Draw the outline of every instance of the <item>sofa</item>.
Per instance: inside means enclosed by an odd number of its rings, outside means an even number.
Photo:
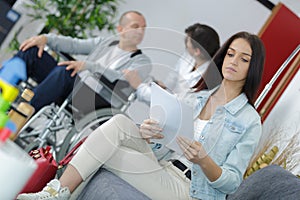
[[[277,165],[270,165],[254,173],[242,182],[242,183],[235,193],[227,196],[227,200],[268,200],[291,199],[293,200],[300,199],[300,179],[288,171]],[[123,180],[112,173],[104,169],[100,169],[91,179],[81,192],[77,199],[80,200],[148,200],[150,199]]]

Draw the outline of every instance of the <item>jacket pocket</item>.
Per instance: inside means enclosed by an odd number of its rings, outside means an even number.
[[[218,150],[215,151],[216,155],[216,159],[218,160],[219,164],[223,163],[226,159],[228,155],[239,141],[240,139],[246,131],[246,127],[238,123],[230,121],[225,121],[224,127],[222,132],[221,137],[218,143]]]

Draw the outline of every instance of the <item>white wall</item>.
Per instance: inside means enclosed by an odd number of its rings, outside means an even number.
[[[298,0],[270,0],[272,3],[276,5],[277,4],[280,2],[281,2],[291,10],[299,17],[300,17],[300,1]]]
[[[251,31],[249,32],[257,33],[271,12],[261,4],[253,0],[184,0],[186,1],[178,0],[153,0],[149,1],[143,0],[125,0],[123,4],[120,4],[120,13],[127,10],[132,10],[132,9],[141,11],[146,17],[149,27],[160,27],[169,28],[178,31],[183,32],[186,27],[191,24],[197,22],[204,23],[212,26],[219,32],[222,42],[234,33],[241,30]]]
[[[257,34],[271,13],[271,11],[261,4],[256,1],[250,0],[228,0],[224,1],[216,0],[184,0],[186,1],[178,0],[153,0],[149,1],[143,0],[125,0],[124,3],[121,3],[119,9],[119,15],[128,10],[137,10],[144,14],[147,22],[147,28],[145,38],[140,47],[142,48],[145,53],[151,57],[153,63],[158,64],[154,66],[153,74],[157,76],[162,75],[161,70],[162,66],[167,66],[172,68],[184,49],[184,31],[188,26],[198,22],[212,26],[219,34],[221,42],[222,43],[233,34],[240,31],[248,31]],[[160,70],[160,74],[156,72]]]
[[[300,72],[298,69],[298,73],[295,76],[278,101],[266,119],[264,123],[263,129],[265,141],[271,140],[276,141],[276,145],[279,147],[279,151],[278,155],[282,153],[282,152],[287,146],[295,134],[297,139],[292,143],[297,144],[298,151],[293,154],[288,158],[291,159],[291,157],[294,161],[298,163],[298,167],[295,168],[291,171],[296,174],[300,174],[300,164],[299,166],[300,158],[300,153],[299,149],[300,141],[300,103],[299,105],[300,99]],[[272,134],[272,137],[268,136]]]
[[[184,0],[150,0],[121,0],[119,6],[119,15],[125,11],[130,10],[137,10],[142,12],[147,18],[148,27],[155,27],[166,28],[183,33],[186,27],[196,22],[204,23],[212,26],[218,31],[222,43],[230,36],[234,33],[243,30],[255,33],[259,31],[266,20],[271,13],[269,9],[268,9],[258,2],[254,0]],[[22,2],[30,2],[30,0],[19,0],[14,4],[14,9],[23,14],[17,23],[1,46],[0,53],[0,63],[12,55],[8,53],[5,50],[15,31],[17,31],[21,26],[25,26],[18,39],[22,41],[27,38],[38,33],[43,28],[43,23],[41,22],[30,23],[30,19],[25,14],[31,12],[22,6]],[[300,11],[300,1],[296,0],[282,0],[286,5],[296,13],[299,15]],[[273,3],[277,4],[279,0],[272,0]],[[108,34],[104,32],[102,33],[105,37]]]

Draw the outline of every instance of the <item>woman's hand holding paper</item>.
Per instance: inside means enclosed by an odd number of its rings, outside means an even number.
[[[144,120],[140,127],[140,132],[141,136],[149,142],[150,139],[162,139],[164,136],[160,133],[162,132],[162,128],[160,128],[158,122],[152,119],[147,119],[145,120]]]
[[[184,137],[178,136],[177,138],[177,142],[183,152],[185,157],[190,161],[196,164],[200,164],[203,158],[204,158],[208,155],[207,154],[201,143],[194,140],[191,140]]]

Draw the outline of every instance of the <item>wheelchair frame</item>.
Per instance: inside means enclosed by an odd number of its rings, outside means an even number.
[[[96,73],[92,76],[100,81],[98,83],[111,93],[111,96],[118,99],[123,104],[118,108],[112,108],[112,104],[110,108],[101,108],[91,112],[79,120],[76,124],[72,114],[66,109],[68,105],[70,105],[72,98],[72,94],[80,89],[85,79],[80,81],[80,84],[77,84],[72,92],[67,99],[65,99],[61,106],[58,106],[53,103],[50,105],[44,107],[31,118],[24,126],[21,130],[15,142],[22,147],[28,152],[34,149],[40,148],[48,145],[52,147],[52,152],[56,160],[61,160],[76,143],[83,137],[89,134],[88,129],[93,130],[100,125],[111,118],[114,114],[125,113],[128,108],[136,98],[135,92],[133,92],[128,96],[126,101],[115,92],[111,86],[107,86],[105,81],[100,79],[101,75]],[[32,130],[27,130],[39,119],[44,119],[46,120],[45,126],[40,129],[36,128]],[[58,141],[58,134],[60,130],[66,132],[64,138]],[[77,108],[71,107],[72,111]],[[96,93],[96,95],[101,95]]]

